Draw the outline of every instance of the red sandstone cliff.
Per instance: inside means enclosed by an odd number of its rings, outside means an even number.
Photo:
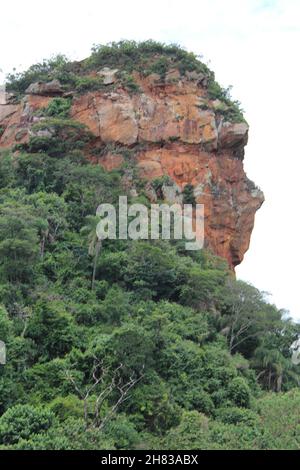
[[[226,259],[231,267],[240,264],[248,248],[256,212],[263,202],[263,194],[247,177],[243,168],[244,147],[248,138],[248,125],[244,122],[230,122],[223,111],[225,105],[218,100],[209,100],[205,80],[201,74],[195,72],[181,76],[177,69],[170,70],[164,79],[154,73],[145,78],[136,72],[134,76],[140,92],[130,93],[119,83],[115,70],[102,69],[97,73],[104,78],[101,90],[81,94],[68,92],[68,96],[72,96],[71,119],[86,125],[93,134],[92,140],[85,149],[86,156],[109,170],[121,166],[125,158],[119,149],[129,148],[133,154],[141,177],[151,180],[167,174],[175,183],[176,194],[165,194],[165,198],[172,202],[172,198],[180,197],[180,193],[187,183],[193,184],[196,201],[205,205],[205,243],[214,253]],[[9,148],[18,143],[27,142],[34,133],[33,126],[42,120],[37,111],[45,107],[54,96],[64,96],[64,92],[58,81],[44,84],[34,83],[28,89],[25,97],[18,103],[8,96],[7,104],[0,106],[0,149]],[[107,150],[98,155],[94,150],[100,147]],[[154,194],[149,185],[149,197],[156,198]]]

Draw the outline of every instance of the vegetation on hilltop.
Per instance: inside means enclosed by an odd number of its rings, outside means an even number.
[[[79,93],[106,88],[101,77],[90,76],[91,72],[104,67],[115,67],[119,69],[119,78],[123,86],[131,92],[138,92],[139,89],[133,78],[132,73],[136,71],[145,76],[155,72],[164,80],[167,72],[172,69],[178,69],[182,76],[190,72],[197,72],[206,78],[208,98],[214,100],[220,100],[226,107],[219,106],[218,111],[228,119],[237,122],[243,121],[243,112],[238,101],[232,101],[230,94],[231,88],[222,88],[215,79],[214,73],[194,54],[175,44],[165,44],[151,40],[140,42],[125,40],[117,42],[113,42],[106,45],[96,45],[92,48],[92,52],[90,57],[80,62],[70,62],[64,55],[60,55],[32,66],[24,72],[10,74],[8,78],[7,89],[19,96],[23,95],[30,84],[37,81],[46,82],[56,79],[60,81],[66,91],[73,91]]]

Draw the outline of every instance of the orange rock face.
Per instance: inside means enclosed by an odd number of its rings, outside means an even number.
[[[127,148],[134,153],[134,159],[141,177],[150,181],[168,175],[174,182],[179,192],[188,184],[193,184],[196,202],[205,204],[205,245],[216,254],[226,259],[231,268],[241,263],[249,245],[255,214],[263,202],[263,194],[247,177],[243,168],[244,147],[248,138],[248,125],[244,122],[233,123],[226,119],[226,114],[218,112],[216,102],[208,99],[206,87],[197,80],[197,76],[181,77],[175,69],[167,75],[166,79],[162,82],[156,73],[144,78],[135,73],[135,79],[140,88],[139,92],[131,94],[116,83],[113,91],[107,90],[95,91],[73,96],[70,118],[87,126],[95,137],[86,150],[86,155],[94,162],[103,165],[108,171],[121,166],[124,162],[122,151]],[[0,140],[0,149],[10,147],[17,143],[25,143],[30,139],[32,125],[37,122],[36,111],[47,106],[52,97],[37,95],[37,87],[33,87],[35,94],[28,94],[20,104],[12,104],[0,105],[0,125],[2,129]],[[92,150],[100,147],[104,150],[96,158]]]
[[[206,247],[211,249],[216,254],[226,259],[231,267],[240,264],[249,246],[251,233],[253,229],[255,213],[263,202],[263,194],[248,180],[243,169],[243,162],[231,156],[229,152],[212,153],[196,148],[173,143],[162,149],[150,150],[142,152],[138,155],[138,164],[142,176],[148,179],[153,179],[167,174],[181,189],[188,183],[194,185],[194,193],[197,203],[204,204],[205,220],[205,241]]]

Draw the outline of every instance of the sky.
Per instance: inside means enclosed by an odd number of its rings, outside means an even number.
[[[151,38],[159,41],[177,43],[203,57],[204,61],[215,71],[217,80],[224,86],[233,85],[232,97],[240,101],[250,126],[249,144],[246,149],[245,168],[248,175],[265,192],[266,202],[257,214],[250,247],[242,264],[237,269],[237,276],[262,290],[270,293],[269,300],[279,307],[289,310],[294,319],[300,320],[300,302],[298,297],[300,262],[299,246],[300,240],[299,203],[300,175],[299,113],[300,107],[300,64],[299,57],[300,35],[300,0],[222,0],[125,0],[103,1],[99,0],[71,1],[53,0],[48,5],[36,0],[12,0],[1,4],[0,50],[0,67],[3,76],[14,68],[21,70],[50,56],[62,53],[73,59],[81,59],[89,55],[92,45],[125,39],[145,40]]]

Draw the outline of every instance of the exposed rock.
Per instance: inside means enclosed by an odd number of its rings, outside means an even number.
[[[225,148],[239,147],[243,147],[247,144],[248,138],[248,132],[249,128],[248,124],[243,122],[239,123],[222,122],[220,126],[219,133],[219,143],[220,147]]]
[[[5,105],[6,103],[6,93],[5,86],[0,84],[0,105]]]
[[[179,186],[175,183],[171,185],[164,184],[162,187],[162,193],[165,201],[171,204],[176,204],[174,203],[182,204],[183,200],[182,192]]]
[[[54,136],[55,132],[55,130],[50,128],[45,128],[47,129],[40,129],[36,131],[30,131],[30,135],[34,137],[48,138],[52,138]]]
[[[166,83],[175,83],[181,78],[180,73],[178,69],[172,69],[168,71],[165,78]]]
[[[173,143],[171,149],[150,150],[141,152],[138,157],[138,164],[142,176],[148,179],[155,179],[166,174],[177,184],[179,188],[183,188],[188,182],[194,186],[194,193],[197,202],[205,205],[205,234],[206,246],[218,255],[226,259],[231,267],[235,266],[241,262],[245,253],[249,247],[250,237],[254,224],[255,213],[264,201],[263,193],[259,190],[249,189],[249,181],[244,173],[242,161],[232,158],[231,153],[224,153],[219,156],[210,154],[195,148],[185,147]]]
[[[133,189],[130,189],[130,193],[131,197],[135,198],[138,197],[138,193],[136,189],[135,188],[131,188]]]
[[[63,89],[61,83],[57,80],[56,79],[46,83],[41,82],[37,82],[30,85],[27,89],[25,93],[31,95],[51,96],[62,95],[63,93]]]
[[[160,75],[156,73],[153,73],[149,75],[148,76],[146,79],[146,83],[151,86],[155,86],[159,84],[161,84],[162,80]]]
[[[115,142],[127,145],[133,144],[137,141],[138,135],[138,126],[131,100],[125,98],[119,102],[108,100],[104,100],[96,103],[97,115],[99,119],[100,131],[100,137],[105,142]]]
[[[153,187],[151,183],[147,183],[144,190],[146,196],[147,196],[151,203],[156,203],[157,201],[157,196],[156,192]]]
[[[17,132],[16,132],[15,136],[15,140],[18,142],[22,141],[27,135],[28,134],[28,130],[26,129],[22,129]]]
[[[109,171],[119,167],[124,163],[124,157],[118,147],[128,147],[134,154],[134,160],[141,177],[149,181],[143,190],[152,203],[157,201],[157,195],[151,184],[152,180],[167,175],[174,183],[169,185],[163,185],[161,191],[165,200],[171,203],[182,202],[182,191],[186,184],[193,184],[196,201],[205,205],[205,245],[216,254],[226,259],[231,268],[239,264],[248,248],[253,227],[255,213],[263,201],[263,194],[246,176],[243,167],[242,157],[248,137],[248,126],[245,122],[236,123],[220,120],[220,111],[226,111],[221,100],[210,100],[205,85],[206,78],[197,72],[188,73],[182,78],[177,70],[169,70],[164,81],[156,74],[144,77],[133,71],[134,78],[141,91],[132,95],[121,87],[106,91],[94,91],[73,97],[70,118],[86,125],[94,136],[94,142],[87,146],[86,155],[92,162],[100,164]],[[59,81],[47,83],[34,83],[27,89],[27,95],[18,105],[8,104],[0,106],[0,125],[4,131],[0,138],[0,149],[12,146],[17,142],[27,142],[32,134],[32,127],[38,120],[36,111],[47,106],[52,96],[62,93]],[[133,171],[128,167],[122,178],[123,187],[129,191],[135,189]],[[115,82],[116,69],[101,69],[102,76],[111,84]],[[100,156],[94,150],[100,147],[105,149],[105,144],[112,144],[116,151],[109,150]]]
[[[186,72],[186,77],[190,80],[196,81],[198,85],[203,85],[201,86],[206,87],[208,83],[208,79],[206,75],[203,73],[195,71],[190,71]]]
[[[104,67],[103,69],[96,73],[101,77],[103,77],[103,84],[106,85],[110,85],[116,82],[117,80],[116,73],[117,75],[118,69],[111,69],[107,67]]]
[[[7,104],[3,104],[1,105],[0,106],[0,122],[2,122],[7,118],[13,114],[19,109],[18,105]]]
[[[214,100],[211,103],[212,108],[216,111],[225,111],[229,108],[228,107],[225,103],[218,99]]]
[[[124,162],[124,158],[121,154],[111,153],[113,152],[109,152],[103,156],[99,158],[95,158],[94,161],[100,164],[109,171],[120,167]]]

